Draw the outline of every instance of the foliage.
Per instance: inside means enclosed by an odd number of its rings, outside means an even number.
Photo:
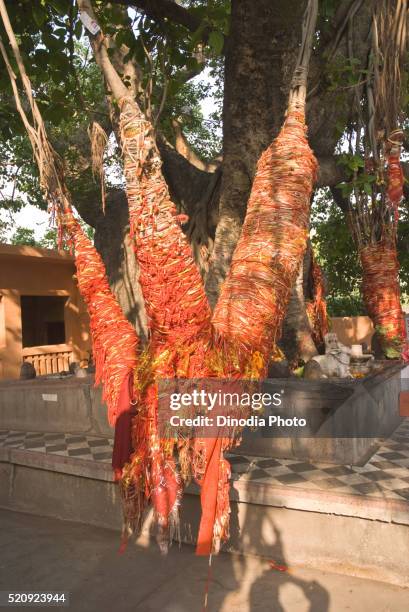
[[[10,229],[10,222],[0,219],[0,243],[6,243],[7,241],[7,235]]]
[[[11,245],[20,245],[37,246],[35,238],[34,230],[32,229],[21,227],[17,227],[11,239]]]
[[[174,144],[174,135],[171,123],[171,118],[177,118],[183,127],[183,132],[195,152],[206,161],[210,161],[220,154],[222,147],[221,136],[223,77],[223,66],[220,60],[215,60],[209,69],[207,81],[189,81],[181,87],[173,98],[168,100],[166,111],[161,121],[161,130],[170,142]],[[210,96],[214,101],[214,109],[208,119],[204,118],[200,103]]]
[[[125,44],[128,50],[127,59],[135,59],[141,69],[143,96],[145,108],[148,103],[155,118],[161,106],[160,128],[171,143],[174,137],[170,118],[180,118],[186,137],[196,152],[208,161],[221,151],[220,133],[223,68],[221,54],[225,35],[228,31],[230,3],[224,0],[182,2],[200,20],[201,26],[195,33],[169,20],[155,21],[133,10],[127,11],[119,5],[97,2],[98,15],[105,32],[112,37],[114,44],[111,52]],[[37,100],[53,145],[66,163],[68,183],[75,199],[99,199],[99,187],[95,183],[90,169],[87,127],[94,118],[109,132],[112,128],[105,98],[103,80],[94,60],[74,0],[8,0],[7,6]],[[46,207],[39,189],[37,168],[33,162],[30,146],[15,107],[6,70],[0,70],[0,154],[8,163],[0,166],[0,208],[17,211],[25,203]],[[119,153],[114,146],[105,160],[107,181],[119,182],[116,172]],[[216,93],[217,104],[209,120],[204,119],[200,104],[211,93]],[[205,68],[212,79],[194,79]]]
[[[83,152],[74,140],[77,135],[84,135],[91,117],[95,116],[108,118],[104,103],[104,92],[98,68],[90,59],[90,53],[86,44],[69,42],[71,17],[62,13],[64,4],[69,8],[70,2],[41,3],[35,0],[29,7],[25,2],[17,2],[9,8],[27,70],[33,85],[38,105],[45,120],[54,147],[62,156],[65,162],[72,165],[74,157],[80,157]],[[1,194],[0,207],[18,210],[26,202],[44,209],[46,206],[38,185],[38,170],[33,161],[31,148],[21,121],[16,110],[6,71],[2,70],[0,74],[0,120],[1,124],[0,151],[9,162],[0,169],[0,185],[13,185],[14,200]],[[31,8],[32,19],[26,17]],[[91,181],[90,173],[86,180]]]
[[[39,246],[46,249],[56,249],[58,246],[58,239],[57,230],[54,228],[49,228],[45,233],[41,240],[37,242]]]
[[[20,226],[18,226],[15,230],[10,240],[11,245],[25,245],[47,249],[58,249],[58,234],[57,229],[52,227],[48,228],[43,237],[38,240],[35,237],[35,233],[33,229]],[[94,229],[84,223],[81,224],[87,236],[92,240],[94,236]],[[5,240],[1,240],[1,224],[0,226],[0,242],[5,242]],[[62,248],[66,248],[64,244]]]
[[[365,163],[363,158],[361,155],[354,153],[341,153],[338,158],[337,163],[342,166],[346,175],[349,180],[341,182],[337,186],[341,191],[342,196],[345,198],[349,198],[355,189],[360,190],[370,196],[372,195],[372,185],[376,180],[376,176],[365,171]]]
[[[0,164],[0,209],[6,210],[11,214],[19,211],[25,203],[31,203],[41,208],[45,208],[45,204],[39,190],[37,168],[33,162],[31,148],[27,138],[20,134],[16,135],[6,139],[0,139],[0,153],[1,159],[6,160],[6,163]]]
[[[333,316],[350,316],[366,314],[361,295],[361,287],[362,273],[356,247],[347,226],[344,214],[335,204],[328,189],[322,189],[317,192],[312,205],[311,228],[311,238],[314,250],[318,260],[324,271],[327,287],[327,302],[329,314]],[[409,215],[406,207],[402,207],[398,232],[398,254],[401,266],[400,273],[400,281],[403,300],[407,301],[409,294]]]
[[[361,296],[357,291],[348,295],[329,294],[327,297],[327,307],[328,315],[331,317],[359,316],[368,314],[367,313]]]
[[[326,73],[328,81],[328,89],[331,91],[336,91],[350,88],[358,84],[361,80],[363,76],[367,73],[367,69],[361,67],[361,63],[359,59],[354,57],[348,58],[339,54],[326,66]]]
[[[312,242],[318,261],[323,268],[327,284],[327,299],[330,316],[343,316],[347,314],[362,314],[363,308],[360,296],[360,286],[361,274],[357,252],[350,233],[347,227],[343,213],[336,205],[332,199],[328,189],[317,192],[312,205],[311,228]]]
[[[174,140],[170,123],[171,117],[181,120],[185,135],[198,153],[208,160],[221,150],[220,138],[215,135],[220,126],[221,114],[220,102],[222,89],[221,77],[222,71],[221,53],[224,45],[224,35],[228,33],[230,4],[227,0],[189,0],[181,3],[197,18],[200,25],[196,31],[191,32],[186,28],[169,20],[153,20],[143,13],[134,10],[128,14],[116,5],[100,4],[98,15],[103,31],[114,39],[117,47],[125,44],[128,50],[125,60],[134,60],[141,70],[141,85],[143,92],[140,100],[144,109],[156,123],[160,111],[160,127],[170,141]],[[205,121],[199,105],[212,89],[218,94],[218,107],[210,121]],[[193,77],[200,75],[205,68],[209,69],[216,82],[215,87],[204,79],[199,81]]]
[[[102,27],[112,40],[111,54],[124,45],[127,49],[127,59],[136,61],[141,71],[141,98],[145,111],[149,108],[161,131],[170,142],[174,141],[172,119],[178,119],[191,146],[203,159],[212,160],[222,149],[221,137],[224,66],[223,58],[224,36],[229,33],[230,2],[226,0],[183,0],[179,1],[201,25],[194,31],[166,19],[155,20],[133,9],[126,11],[118,4],[94,0]],[[112,129],[102,78],[93,58],[73,0],[7,0],[7,5],[34,91],[54,146],[64,161],[74,201],[99,200],[99,187],[93,179],[90,167],[87,128],[92,119],[97,119],[109,133]],[[329,311],[333,314],[358,314],[364,312],[360,295],[361,272],[357,253],[342,213],[334,203],[328,191],[320,191],[314,200],[311,225],[313,246],[327,278]],[[16,213],[26,202],[46,208],[39,189],[37,169],[33,162],[31,149],[15,107],[6,71],[0,68],[0,155],[7,163],[0,164],[0,207]],[[345,109],[345,91],[366,77],[365,70],[357,60],[337,53],[324,66],[323,85],[334,94],[333,102],[339,109],[339,122],[334,127],[340,137],[343,133],[350,108]],[[338,157],[347,178],[339,187],[345,197],[349,197],[354,185],[369,194],[374,178],[364,170],[361,156],[344,152]],[[400,260],[402,265],[401,284],[404,295],[409,294],[409,214],[405,209],[401,211],[398,242]],[[317,45],[331,32],[331,24],[339,4],[338,0],[320,0]],[[105,158],[108,184],[121,180],[115,171],[120,154],[114,144]],[[214,110],[207,121],[200,106],[210,94],[215,101]],[[35,238],[24,228],[17,228],[13,236],[14,241],[31,241]],[[50,229],[39,246],[55,247],[55,231]],[[0,240],[7,228],[0,224]]]

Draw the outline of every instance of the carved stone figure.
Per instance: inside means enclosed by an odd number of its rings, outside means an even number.
[[[329,333],[324,336],[325,346],[325,355],[319,355],[315,356],[306,364],[304,372],[304,377],[308,379],[314,379],[332,377],[341,377],[339,378],[352,377],[349,370],[351,355],[351,349],[340,342],[335,333]],[[316,364],[318,364],[318,369]]]

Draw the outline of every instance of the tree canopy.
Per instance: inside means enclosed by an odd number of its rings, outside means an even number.
[[[191,217],[186,228],[205,276],[211,267],[210,256],[220,260],[216,230],[220,232],[225,216],[231,229],[233,248],[235,241],[235,224],[242,220],[257,156],[281,123],[285,96],[298,44],[303,3],[260,2],[254,11],[248,2],[217,0],[96,0],[93,4],[105,34],[109,37],[109,54],[126,85],[134,91],[143,109],[157,126],[166,179],[182,211]],[[96,229],[96,243],[106,261],[111,260],[114,246],[122,243],[127,220],[121,208],[122,177],[118,162],[116,105],[97,68],[75,0],[8,0],[7,5],[40,110],[46,122],[53,145],[64,161],[66,176],[76,206],[84,221]],[[311,141],[321,164],[319,184],[327,189],[316,194],[312,214],[312,241],[327,278],[330,312],[340,314],[363,312],[360,297],[361,270],[345,219],[345,203],[354,180],[369,186],[371,177],[361,171],[361,157],[349,154],[344,137],[354,131],[357,120],[350,97],[367,72],[368,48],[364,34],[370,29],[370,2],[321,0],[311,68],[309,113]],[[4,161],[0,166],[0,207],[11,212],[19,210],[26,202],[45,208],[30,147],[15,107],[6,70],[0,70],[0,152]],[[110,139],[104,155],[105,179],[109,195],[105,215],[101,205],[99,178],[92,168],[88,130],[93,121],[99,123]],[[406,203],[402,203],[398,239],[403,294],[409,294],[408,223]],[[406,130],[408,99],[406,70],[403,74],[402,123]],[[124,275],[123,256],[108,266],[113,281]],[[209,119],[204,118],[200,103],[211,95],[214,107]],[[17,229],[13,241],[33,240],[31,233]],[[250,82],[256,67],[260,70],[259,81]],[[264,32],[259,42],[250,38],[259,32]],[[240,161],[234,140],[242,152]]]

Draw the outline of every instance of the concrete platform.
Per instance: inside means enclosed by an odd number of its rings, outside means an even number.
[[[392,466],[399,471],[400,479],[389,478],[382,467],[370,466],[369,473],[377,473],[375,494],[341,493],[328,487],[336,479],[323,470],[334,467],[314,466],[295,462],[267,468],[265,459],[247,457],[247,464],[233,464],[235,472],[231,492],[232,503],[230,552],[272,558],[279,562],[373,579],[403,586],[409,586],[409,501],[389,488],[381,488],[380,482],[400,481],[404,492],[407,484],[403,479],[409,472],[402,464],[406,459],[396,460],[402,462]],[[112,481],[112,475],[108,459],[97,460],[90,449],[105,447],[105,438],[65,435],[66,445],[56,443],[58,434],[32,434],[15,431],[13,435],[2,435],[3,444],[0,451],[0,507],[116,530],[118,542],[121,519],[117,487]],[[195,542],[200,513],[197,487],[190,486],[184,498],[181,519],[183,542]],[[306,470],[313,474],[322,470],[322,489],[317,485],[321,480],[282,483],[268,474],[268,469],[283,469],[295,474]],[[149,533],[151,520],[147,517],[144,535]],[[356,472],[346,478],[361,477],[358,467]],[[35,446],[30,451],[25,446]]]
[[[389,365],[385,370],[373,373],[360,381],[345,379],[331,379],[316,381],[285,379],[273,379],[265,383],[285,391],[282,407],[274,410],[279,416],[307,418],[312,428],[311,437],[264,437],[265,431],[244,430],[242,443],[237,454],[290,459],[309,462],[324,462],[339,465],[349,464],[361,466],[376,452],[384,438],[388,438],[402,421],[399,411],[399,391],[406,388],[409,378],[409,367],[404,367],[400,364]],[[94,388],[94,377],[90,375],[83,379],[72,377],[53,379],[43,377],[28,381],[0,381],[0,429],[32,432],[65,433],[112,437],[113,432],[107,421],[107,411],[101,400],[101,387]]]
[[[287,379],[270,379],[263,382],[262,388],[263,392],[268,391],[271,395],[280,390],[282,397],[281,407],[274,407],[273,414],[285,418],[306,419],[307,427],[301,430],[295,427],[282,438],[273,426],[270,432],[264,427],[254,431],[247,428],[243,433],[243,439],[236,453],[278,458],[292,458],[314,463],[319,462],[332,463],[338,465],[364,465],[379,447],[379,439],[389,438],[402,421],[399,409],[399,394],[409,376],[409,368],[400,362],[384,362],[384,369],[373,371],[362,379],[334,378],[311,380],[293,378]]]

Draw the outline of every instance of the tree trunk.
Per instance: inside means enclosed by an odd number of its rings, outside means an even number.
[[[282,124],[286,108],[289,88],[301,36],[301,21],[305,3],[291,0],[284,4],[278,0],[232,0],[231,28],[226,50],[225,66],[224,131],[222,178],[219,217],[210,269],[206,279],[206,288],[212,307],[216,303],[221,285],[229,268],[232,256],[239,237],[258,158],[278,132]],[[336,125],[347,123],[352,89],[336,92],[323,88],[321,84],[315,88],[315,95],[309,100],[307,111],[310,143],[317,157],[332,158],[338,137]],[[297,349],[307,359],[317,352],[311,335],[302,292],[302,282],[298,282],[293,294],[285,327],[284,345],[292,356]],[[369,17],[372,0],[360,8],[359,19],[350,35],[355,57],[365,58],[368,46]],[[349,0],[340,0],[332,30],[327,33],[323,43],[330,46],[350,4]],[[316,84],[326,61],[322,53],[312,58],[310,70],[310,83]],[[345,35],[340,41],[338,50],[346,57],[347,53]]]
[[[207,293],[213,306],[217,300],[220,286],[230,265],[232,255],[240,233],[258,158],[280,129],[286,105],[287,91],[282,85],[291,78],[291,69],[295,61],[295,47],[300,38],[300,26],[304,3],[297,0],[290,0],[286,3],[268,0],[232,0],[231,27],[226,50],[225,69],[225,83],[223,117],[223,172],[219,210],[219,221],[217,229],[211,267],[206,284]],[[289,51],[292,51],[291,66],[287,66]]]
[[[304,261],[299,272],[296,283],[293,289],[287,312],[286,318],[284,322],[282,335],[280,345],[290,363],[295,364],[300,359],[306,362],[317,354],[317,349],[311,335],[311,327],[306,312],[304,293],[304,272],[306,261],[304,257]]]
[[[362,292],[366,309],[374,325],[376,334],[376,341],[385,356],[391,358],[399,358],[405,337],[405,327],[404,314],[402,310],[399,280],[399,265],[395,240],[390,238],[384,238],[380,241],[365,246],[359,250],[360,259],[362,264],[363,280]]]
[[[147,340],[147,327],[144,303],[140,286],[138,281],[139,273],[137,264],[129,238],[129,225],[128,208],[125,193],[121,191],[114,191],[109,194],[106,202],[105,215],[99,216],[95,228],[95,245],[105,264],[107,275],[111,288],[114,292],[126,317],[134,325],[142,343]]]

